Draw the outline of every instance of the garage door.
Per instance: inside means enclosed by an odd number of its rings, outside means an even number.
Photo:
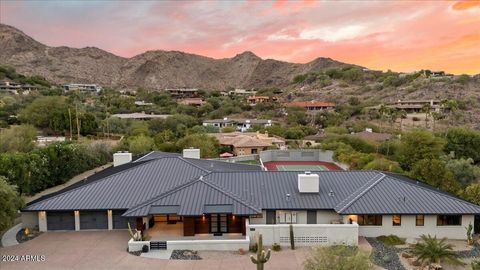
[[[118,211],[118,210],[112,212],[113,225],[113,229],[127,229],[128,227],[127,223],[130,222],[130,224],[133,230],[136,226],[136,218],[128,218],[122,217],[122,215],[125,211],[122,210]]]
[[[74,214],[73,210],[68,212],[47,212],[47,230],[75,230],[75,221]]]
[[[80,211],[80,228],[81,230],[92,229],[108,229],[108,219],[107,212],[106,210],[104,211]]]

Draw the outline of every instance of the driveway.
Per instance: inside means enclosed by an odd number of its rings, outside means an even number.
[[[37,269],[121,269],[129,270],[134,269],[151,269],[160,270],[164,269],[187,270],[216,270],[225,269],[234,270],[238,269],[253,270],[257,268],[250,260],[248,255],[235,255],[221,256],[217,259],[210,259],[194,261],[164,260],[139,257],[126,252],[127,243],[129,236],[127,231],[81,231],[79,232],[47,232],[30,241],[15,246],[0,248],[0,269],[26,269],[30,270]],[[286,249],[280,252],[273,252],[270,260],[266,265],[266,269],[286,270],[295,269],[300,269],[305,257],[305,250],[297,250],[293,251]],[[35,262],[4,262],[4,255],[45,255],[45,261]]]

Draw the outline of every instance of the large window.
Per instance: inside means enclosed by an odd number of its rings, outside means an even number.
[[[297,223],[297,212],[295,211],[284,211],[280,210],[276,212],[277,224],[293,224]]]
[[[358,215],[357,217],[357,221],[359,225],[381,226],[382,224],[382,215]]]
[[[438,215],[437,218],[437,226],[460,226],[461,224],[461,215]]]
[[[416,215],[416,226],[424,226],[424,217],[426,216],[422,215]]]
[[[395,226],[401,226],[401,215],[393,215],[392,218],[392,225]]]

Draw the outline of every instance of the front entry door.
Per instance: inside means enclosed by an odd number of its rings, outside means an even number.
[[[228,223],[227,214],[212,214],[210,218],[210,229],[211,233],[216,234],[227,233],[228,231]]]

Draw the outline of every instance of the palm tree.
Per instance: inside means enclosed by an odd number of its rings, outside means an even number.
[[[389,106],[388,108],[385,104],[381,104],[378,111],[380,114],[380,129],[382,132],[382,124],[384,119],[385,113],[386,115],[389,110]]]
[[[433,121],[433,132],[435,132],[436,124],[437,121],[443,118],[443,113],[439,111],[433,111],[431,114]]]
[[[412,253],[417,257],[419,262],[424,263],[430,264],[435,263],[439,263],[445,261],[456,264],[464,264],[458,259],[458,254],[453,251],[453,245],[446,243],[447,238],[437,239],[436,235],[433,237],[429,234],[427,235],[420,235],[421,242],[417,243],[413,248]]]
[[[432,108],[432,106],[428,103],[426,104],[424,104],[421,109],[424,114],[425,112],[425,128],[428,128],[428,118],[431,112]]]

